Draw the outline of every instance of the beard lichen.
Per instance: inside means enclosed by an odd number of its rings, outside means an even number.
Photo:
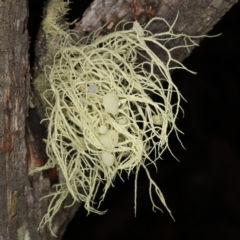
[[[73,203],[81,201],[88,212],[102,214],[106,212],[98,210],[99,205],[103,201],[108,190],[113,184],[116,177],[122,178],[122,173],[135,174],[135,195],[134,204],[136,213],[137,197],[137,179],[140,168],[144,169],[149,179],[149,193],[153,208],[161,210],[155,203],[152,196],[153,189],[166,209],[171,214],[161,191],[151,177],[147,166],[153,165],[157,168],[156,161],[161,158],[162,153],[169,148],[168,139],[171,132],[175,132],[178,137],[179,130],[176,125],[176,118],[181,109],[180,104],[181,94],[171,79],[170,71],[177,68],[188,69],[172,57],[172,52],[177,48],[188,48],[197,44],[192,40],[196,37],[190,37],[182,33],[174,33],[173,28],[175,22],[170,24],[162,18],[153,18],[143,28],[137,21],[133,22],[130,29],[123,26],[123,30],[113,32],[105,36],[100,36],[101,28],[89,36],[75,41],[70,37],[73,33],[61,26],[58,21],[62,22],[69,5],[59,0],[52,0],[49,5],[43,27],[49,39],[56,39],[58,35],[58,44],[53,55],[53,49],[49,51],[52,56],[52,63],[44,67],[45,76],[49,84],[50,88],[44,92],[43,98],[47,106],[46,111],[46,119],[49,123],[46,144],[46,152],[48,156],[48,162],[43,166],[35,169],[36,172],[55,167],[59,168],[64,178],[63,182],[55,185],[55,191],[47,196],[52,198],[46,214],[40,224],[40,228],[47,224],[51,227],[53,218],[66,198],[70,194],[73,199]],[[154,34],[147,30],[151,24],[158,22],[165,24],[167,31]],[[165,43],[178,38],[183,38],[184,45],[167,48]],[[154,46],[155,51],[161,51],[168,57],[164,63],[149,46]],[[97,200],[96,195],[101,184],[104,186],[101,198]],[[34,86],[38,88],[37,78]],[[176,101],[171,100],[174,94]],[[53,44],[47,46],[52,48]]]

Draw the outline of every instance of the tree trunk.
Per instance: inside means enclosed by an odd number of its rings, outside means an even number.
[[[23,230],[26,234],[29,230],[28,223],[27,198],[29,182],[28,179],[28,171],[26,159],[27,151],[25,141],[25,122],[27,114],[28,104],[29,79],[28,68],[28,44],[29,40],[26,25],[27,27],[28,12],[25,0],[16,1],[16,0],[0,1],[0,14],[1,18],[0,23],[1,24],[0,31],[0,85],[0,167],[1,171],[0,178],[1,191],[0,198],[0,239],[16,239]]]
[[[38,226],[41,219],[46,212],[48,205],[49,199],[39,200],[51,190],[51,184],[47,173],[36,174],[32,176],[29,175],[29,171],[33,167],[43,164],[46,159],[42,139],[44,135],[44,129],[38,128],[40,119],[36,119],[31,110],[28,118],[28,114],[30,82],[28,52],[29,40],[27,28],[28,10],[26,0],[9,0],[7,1],[0,1],[0,70],[0,172],[0,188],[1,192],[0,197],[0,240],[47,239],[54,239],[48,230],[38,231]],[[55,232],[60,238],[64,231],[66,224],[71,218],[73,209],[62,210],[54,223]]]
[[[47,228],[38,232],[39,222],[47,210],[49,199],[38,200],[51,191],[51,185],[58,180],[55,172],[42,173],[29,175],[29,170],[43,164],[47,158],[42,140],[46,130],[39,125],[40,120],[32,109],[28,114],[30,83],[28,51],[29,40],[26,28],[27,24],[28,12],[26,0],[0,0],[0,125],[0,206],[0,240],[9,239],[13,240],[30,239],[53,239]],[[128,0],[95,0],[85,13],[81,21],[76,26],[79,36],[83,36],[106,23],[105,33],[113,31],[115,25],[121,20],[133,20],[137,18],[142,24],[152,17],[159,16],[172,23],[179,11],[179,17],[175,27],[175,31],[193,35],[205,35],[237,0],[215,0],[209,1],[205,0],[199,1],[195,0],[161,0],[140,0],[136,1]],[[55,218],[54,227],[56,233],[60,239],[67,224],[80,206],[76,205],[72,208],[62,209]],[[189,54],[180,50],[174,57],[181,61]],[[150,31],[157,32],[161,31],[161,26],[156,26]],[[40,105],[36,104],[38,111]]]

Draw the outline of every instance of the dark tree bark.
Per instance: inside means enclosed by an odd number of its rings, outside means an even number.
[[[30,82],[28,53],[29,37],[26,29],[28,16],[28,12],[26,0],[0,0],[0,191],[0,240],[11,239],[53,239],[48,229],[38,231],[39,222],[47,210],[49,199],[38,200],[51,191],[51,186],[56,180],[56,173],[52,172],[29,175],[29,171],[34,167],[44,164],[47,158],[44,152],[44,145],[42,141],[45,129],[38,125],[40,121],[32,109],[28,117],[28,111],[30,95]],[[172,23],[179,11],[179,17],[174,31],[184,32],[190,35],[201,35],[206,34],[237,0],[214,0],[210,1],[204,0],[160,0],[124,0],[95,0],[85,13],[82,19],[76,26],[79,36],[83,36],[106,23],[105,34],[112,31],[115,25],[121,20],[132,20],[136,18],[142,23],[146,23],[151,17],[160,16]],[[55,219],[54,228],[60,239],[67,224],[80,206],[76,205],[72,208],[62,209]],[[181,61],[189,54],[181,50],[174,55],[177,60]],[[153,32],[161,32],[161,26],[154,26]],[[36,104],[37,111],[42,107]]]
[[[238,0],[200,0],[142,0],[95,0],[89,8],[85,12],[82,19],[76,26],[80,37],[85,35],[94,30],[102,26],[106,23],[109,23],[105,29],[105,34],[106,34],[114,30],[114,26],[120,21],[123,20],[132,21],[136,19],[142,24],[146,23],[151,17],[161,17],[167,20],[170,24],[173,23],[178,13],[178,19],[174,28],[174,32],[184,33],[193,36],[206,35],[213,27],[232,6]],[[185,58],[190,54],[190,52],[181,50],[176,51],[174,57],[181,62]],[[155,25],[150,26],[149,30],[154,33],[163,31],[164,26],[160,26],[155,24]]]
[[[28,13],[26,2],[25,0],[17,1],[12,0],[8,1],[0,1],[0,79],[0,172],[0,186],[1,191],[0,198],[0,239],[17,239],[18,231],[20,235],[21,228],[28,231],[27,210],[27,199],[28,171],[26,159],[25,130],[25,122],[27,114],[28,104],[29,77],[28,70],[28,44],[29,40],[26,28]]]
[[[38,130],[37,126],[39,123],[40,119],[35,120],[34,115],[27,117],[29,104],[29,98],[30,82],[28,52],[29,38],[27,29],[28,11],[26,0],[10,0],[6,1],[0,1],[0,188],[1,192],[0,197],[0,240],[47,239],[53,239],[48,230],[38,231],[38,226],[41,219],[46,212],[49,199],[39,201],[40,198],[49,193],[51,186],[48,173],[36,174],[30,177],[29,172],[32,168],[44,163],[46,159],[42,140],[44,133]],[[68,209],[62,211],[54,223],[55,230],[59,237],[63,234],[66,224],[71,218],[73,209]]]

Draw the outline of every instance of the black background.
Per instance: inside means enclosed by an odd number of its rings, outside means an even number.
[[[183,150],[173,134],[170,139],[170,146],[173,152],[179,158],[180,164],[169,153],[165,153],[162,160],[158,161],[158,174],[151,168],[151,174],[164,194],[169,207],[177,222],[173,222],[168,213],[152,212],[148,189],[148,180],[144,172],[140,172],[138,187],[137,218],[134,217],[133,200],[134,187],[133,183],[134,177],[132,176],[124,183],[119,180],[115,181],[115,188],[110,189],[104,202],[101,207],[102,210],[109,209],[105,215],[101,216],[93,214],[86,216],[86,210],[82,207],[71,222],[63,239],[68,240],[104,239],[105,240],[118,239],[181,240],[210,240],[214,239],[223,240],[240,240],[240,149],[239,145],[240,121],[240,63],[239,59],[240,53],[240,2],[228,12],[209,34],[222,33],[221,37],[205,39],[201,42],[200,47],[196,48],[184,62],[188,68],[199,73],[195,75],[182,71],[174,71],[173,79],[187,102],[181,102],[185,113],[184,119],[180,113],[178,126],[185,134],[180,137],[187,150]],[[30,10],[29,29],[32,40],[30,53],[32,63],[34,59],[32,48],[41,17],[42,1],[29,0]],[[70,13],[71,19],[80,18],[83,11],[90,1],[84,1],[81,5],[81,12],[74,11]],[[79,9],[74,4],[74,10]]]

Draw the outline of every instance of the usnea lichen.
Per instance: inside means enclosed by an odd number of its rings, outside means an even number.
[[[156,162],[165,150],[169,149],[168,138],[172,131],[178,134],[179,130],[176,125],[176,120],[180,107],[181,95],[172,80],[170,73],[171,69],[180,68],[187,70],[181,63],[172,58],[172,51],[177,48],[186,48],[196,45],[192,38],[184,34],[176,34],[173,30],[175,22],[171,24],[161,18],[153,18],[143,28],[138,22],[134,22],[129,30],[116,31],[105,36],[100,36],[101,29],[96,31],[88,37],[74,41],[69,30],[65,29],[66,24],[61,25],[63,18],[67,11],[68,5],[60,0],[52,0],[48,8],[43,28],[49,38],[58,39],[58,44],[54,54],[51,48],[52,64],[45,66],[45,75],[50,87],[43,95],[44,99],[47,103],[46,118],[49,122],[46,144],[46,151],[49,159],[46,165],[35,170],[40,171],[58,166],[64,177],[64,182],[55,185],[55,191],[46,197],[52,197],[47,213],[41,221],[40,228],[49,223],[50,230],[53,218],[68,195],[72,196],[74,202],[81,201],[88,212],[103,214],[98,207],[117,176],[122,178],[122,173],[135,174],[135,212],[137,201],[137,180],[139,169],[143,167],[149,179],[149,192],[154,211],[159,208],[152,199],[152,190],[154,190],[164,206],[171,215],[161,191],[152,179],[147,166],[152,165],[156,166]],[[153,34],[146,29],[155,22],[161,22],[167,27],[167,31]],[[165,42],[181,37],[186,44],[182,46],[176,46],[170,49],[165,46]],[[167,55],[167,61],[163,62],[149,47],[154,45],[155,51],[160,51]],[[95,198],[101,183],[104,187],[100,201]],[[176,97],[176,102],[171,101],[173,93]],[[36,89],[39,83],[35,83]]]

